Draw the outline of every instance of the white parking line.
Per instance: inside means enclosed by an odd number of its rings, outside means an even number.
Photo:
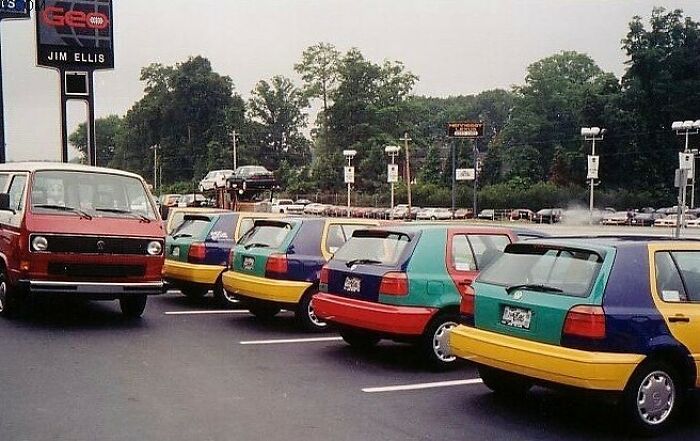
[[[249,314],[249,310],[214,310],[210,311],[172,311],[163,313],[166,315],[218,315],[227,314]]]
[[[243,345],[263,345],[286,344],[306,343],[325,342],[329,342],[342,341],[342,337],[326,337],[324,338],[310,338],[288,339],[269,340],[249,341],[241,341],[240,344]]]
[[[403,391],[421,390],[426,389],[450,387],[481,384],[484,382],[480,379],[472,379],[468,380],[461,380],[425,383],[414,384],[410,385],[403,385],[383,387],[365,388],[361,390],[366,393],[379,393]]]

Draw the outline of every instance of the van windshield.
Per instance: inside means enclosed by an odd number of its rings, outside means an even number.
[[[74,210],[84,212],[97,217],[128,217],[152,220],[158,219],[146,189],[140,179],[131,177],[101,173],[66,171],[41,171],[34,174],[31,196],[32,211],[43,213],[68,212]]]

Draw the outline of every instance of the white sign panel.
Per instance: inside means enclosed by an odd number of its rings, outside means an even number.
[[[474,181],[476,178],[476,174],[475,169],[471,168],[473,169],[457,169],[456,172],[456,177],[457,181]]]
[[[694,153],[679,153],[679,161],[680,165],[679,168],[684,170],[688,170],[688,179],[693,179],[694,173]]]
[[[390,164],[388,167],[388,183],[398,183],[399,181],[399,166],[394,164],[394,165]]]
[[[599,179],[599,156],[594,156],[588,155],[588,174],[587,179],[591,180],[595,180]]]
[[[344,169],[344,182],[347,184],[354,184],[355,182],[355,168],[346,166]]]

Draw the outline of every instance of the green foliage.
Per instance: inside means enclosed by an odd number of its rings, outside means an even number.
[[[340,54],[333,45],[321,42],[306,49],[302,55],[302,61],[294,66],[295,71],[301,75],[304,82],[304,93],[307,98],[321,98],[323,105],[323,116],[327,112],[329,104],[329,96],[334,90],[338,76],[338,66]]]
[[[122,118],[117,115],[110,115],[103,118],[98,118],[95,122],[97,154],[97,164],[101,166],[108,166],[114,157],[115,153],[116,145],[122,129]],[[83,162],[87,157],[87,142],[88,138],[87,131],[87,125],[83,122],[69,137],[69,143],[80,152]]]

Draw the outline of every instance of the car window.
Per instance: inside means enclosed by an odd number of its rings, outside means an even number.
[[[7,174],[0,174],[0,192],[4,192],[7,187],[7,184],[9,179],[9,175]]]
[[[672,257],[678,268],[686,293],[685,298],[681,297],[680,301],[696,302],[700,302],[700,252],[686,251],[688,252],[675,252],[671,253]]]
[[[483,270],[489,266],[499,257],[503,254],[503,250],[511,243],[508,236],[498,235],[478,235],[470,234],[468,238],[475,256],[478,269]]]
[[[210,227],[211,223],[211,220],[204,218],[197,218],[195,219],[185,219],[181,225],[177,229],[173,231],[172,236],[176,238],[191,238],[202,239]]]
[[[326,251],[332,254],[336,252],[345,244],[346,240],[345,234],[341,225],[330,225],[328,231],[326,241]]]
[[[466,235],[454,235],[452,243],[452,267],[459,271],[477,271],[477,266],[473,252]]]
[[[13,177],[10,187],[8,191],[10,200],[10,208],[20,212],[24,206],[24,200],[25,188],[27,180],[26,176],[22,175],[18,175]]]
[[[350,238],[346,244],[335,253],[334,259],[343,262],[348,262],[356,260],[371,261],[377,262],[382,265],[393,265],[397,264],[407,246],[410,244],[411,240],[407,235],[399,233],[390,233],[373,233],[370,235],[363,234],[359,236],[354,236]]]
[[[221,215],[207,236],[207,240],[214,241],[230,241],[234,240],[234,236],[236,224],[235,221],[237,216],[225,215]]]
[[[242,236],[241,237],[250,231],[254,226],[255,219],[253,218],[245,218],[240,221],[239,228],[239,236]]]
[[[659,295],[665,302],[676,302],[687,301],[687,296],[684,285],[677,267],[669,252],[660,252],[655,254],[655,265],[657,289]]]
[[[242,237],[239,242],[239,244],[244,246],[251,245],[255,245],[259,248],[277,248],[281,246],[290,232],[292,231],[292,226],[288,224],[269,224],[256,226]]]

